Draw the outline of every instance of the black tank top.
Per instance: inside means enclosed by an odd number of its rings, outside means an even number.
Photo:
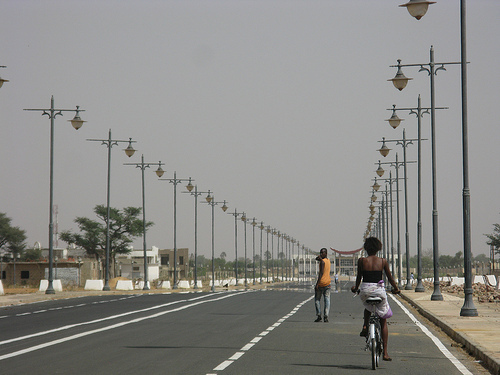
[[[382,281],[382,270],[378,271],[369,271],[363,270],[363,275],[362,273],[363,278],[363,282],[365,282],[378,283],[381,279]]]

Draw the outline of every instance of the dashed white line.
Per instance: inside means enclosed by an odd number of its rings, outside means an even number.
[[[249,350],[265,336],[270,332],[280,325],[287,319],[293,315],[306,303],[311,300],[315,296],[311,296],[299,304],[289,313],[280,319],[275,323],[262,332],[257,336],[252,339],[249,343],[244,346],[237,352],[227,360],[223,361],[223,362],[213,369],[213,371],[223,371],[229,366],[244,355],[245,352]],[[205,375],[216,375],[212,373],[209,373]]]

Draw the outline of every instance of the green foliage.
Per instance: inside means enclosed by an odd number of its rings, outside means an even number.
[[[21,256],[26,247],[26,236],[25,231],[17,227],[11,226],[11,219],[7,217],[5,213],[0,213],[0,249],[10,254],[15,257]]]
[[[22,261],[33,262],[40,261],[42,258],[42,249],[30,248],[26,250],[25,250],[22,256]]]
[[[493,233],[491,234],[485,234],[486,237],[488,237],[489,241],[485,242],[489,245],[495,247],[495,250],[496,254],[500,254],[500,224],[496,223],[498,224],[494,224],[493,229]]]
[[[60,233],[60,238],[67,243],[74,244],[83,248],[86,252],[88,256],[98,259],[105,259],[106,241],[107,207],[103,205],[98,205],[94,208],[94,212],[100,221],[96,221],[83,217],[78,217],[74,220],[78,227],[81,233],[74,233],[70,231],[64,231]],[[110,208],[109,232],[110,244],[110,256],[112,260],[119,254],[126,254],[130,252],[129,245],[133,242],[134,238],[141,236],[143,231],[143,221],[137,217],[142,213],[142,208],[131,207],[127,207],[122,210],[114,208]],[[146,230],[155,224],[152,222],[146,222]]]

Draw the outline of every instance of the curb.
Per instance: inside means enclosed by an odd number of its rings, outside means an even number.
[[[432,313],[426,310],[417,302],[401,293],[400,296],[411,305],[423,316],[440,328],[453,340],[463,345],[467,352],[476,358],[482,361],[484,367],[491,371],[493,374],[500,375],[500,361],[488,355],[486,349],[482,346],[472,341],[465,335],[456,331],[440,318]]]

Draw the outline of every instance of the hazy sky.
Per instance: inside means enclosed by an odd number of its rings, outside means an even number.
[[[416,67],[403,70],[412,80],[401,93],[386,80],[396,75],[393,66],[399,57],[403,64],[428,63],[430,46],[434,45],[436,62],[460,61],[460,24],[459,1],[439,0],[419,22],[398,6],[405,1],[342,0],[164,1],[62,1],[3,0],[0,4],[0,66],[0,76],[11,81],[0,88],[1,160],[0,210],[27,232],[29,247],[36,241],[48,247],[50,121],[39,112],[26,112],[25,108],[48,108],[53,94],[56,108],[71,109],[81,105],[85,125],[76,132],[67,121],[74,116],[69,112],[55,121],[55,178],[54,199],[59,208],[58,230],[76,229],[75,216],[93,217],[93,207],[106,201],[107,148],[96,142],[86,142],[87,138],[106,138],[110,128],[114,139],[134,138],[138,152],[129,160],[121,150],[125,145],[112,148],[111,199],[112,207],[141,206],[141,171],[122,163],[139,162],[142,152],[146,162],[164,161],[165,177],[194,178],[200,190],[213,190],[217,201],[228,200],[229,211],[236,209],[289,235],[316,251],[325,246],[349,251],[360,247],[369,215],[368,209],[381,138],[401,139],[403,125],[409,138],[417,137],[417,118],[401,111],[397,114],[406,120],[396,131],[387,124],[391,106],[415,107],[420,93],[423,106],[430,106],[428,76]],[[500,22],[500,1],[476,0],[467,3],[468,91],[472,245],[474,255],[489,252],[484,233],[492,233],[492,224],[500,222],[500,168],[498,149],[500,130],[496,108],[500,97]],[[439,232],[440,252],[451,255],[463,250],[462,223],[462,167],[460,65],[450,65],[436,76],[436,105],[450,108],[436,113]],[[173,248],[173,184],[158,181],[153,168],[146,171],[146,215],[156,225],[148,232],[147,246]],[[432,212],[430,141],[422,144],[422,200],[423,250],[432,248]],[[183,192],[183,185],[178,185],[177,246],[193,249],[194,199]],[[216,208],[215,222],[216,256],[222,251],[234,258],[234,217]],[[411,255],[416,251],[417,167],[408,165]],[[199,204],[199,252],[209,257],[211,246],[211,207]],[[430,118],[424,115],[422,135],[430,139]],[[243,255],[243,223],[238,222],[239,254]],[[402,160],[402,147],[391,144],[393,150],[384,162],[393,160],[397,150]],[[408,159],[417,160],[417,145],[408,146]],[[248,252],[252,246],[252,226],[248,227]],[[141,237],[133,245],[142,249]]]

